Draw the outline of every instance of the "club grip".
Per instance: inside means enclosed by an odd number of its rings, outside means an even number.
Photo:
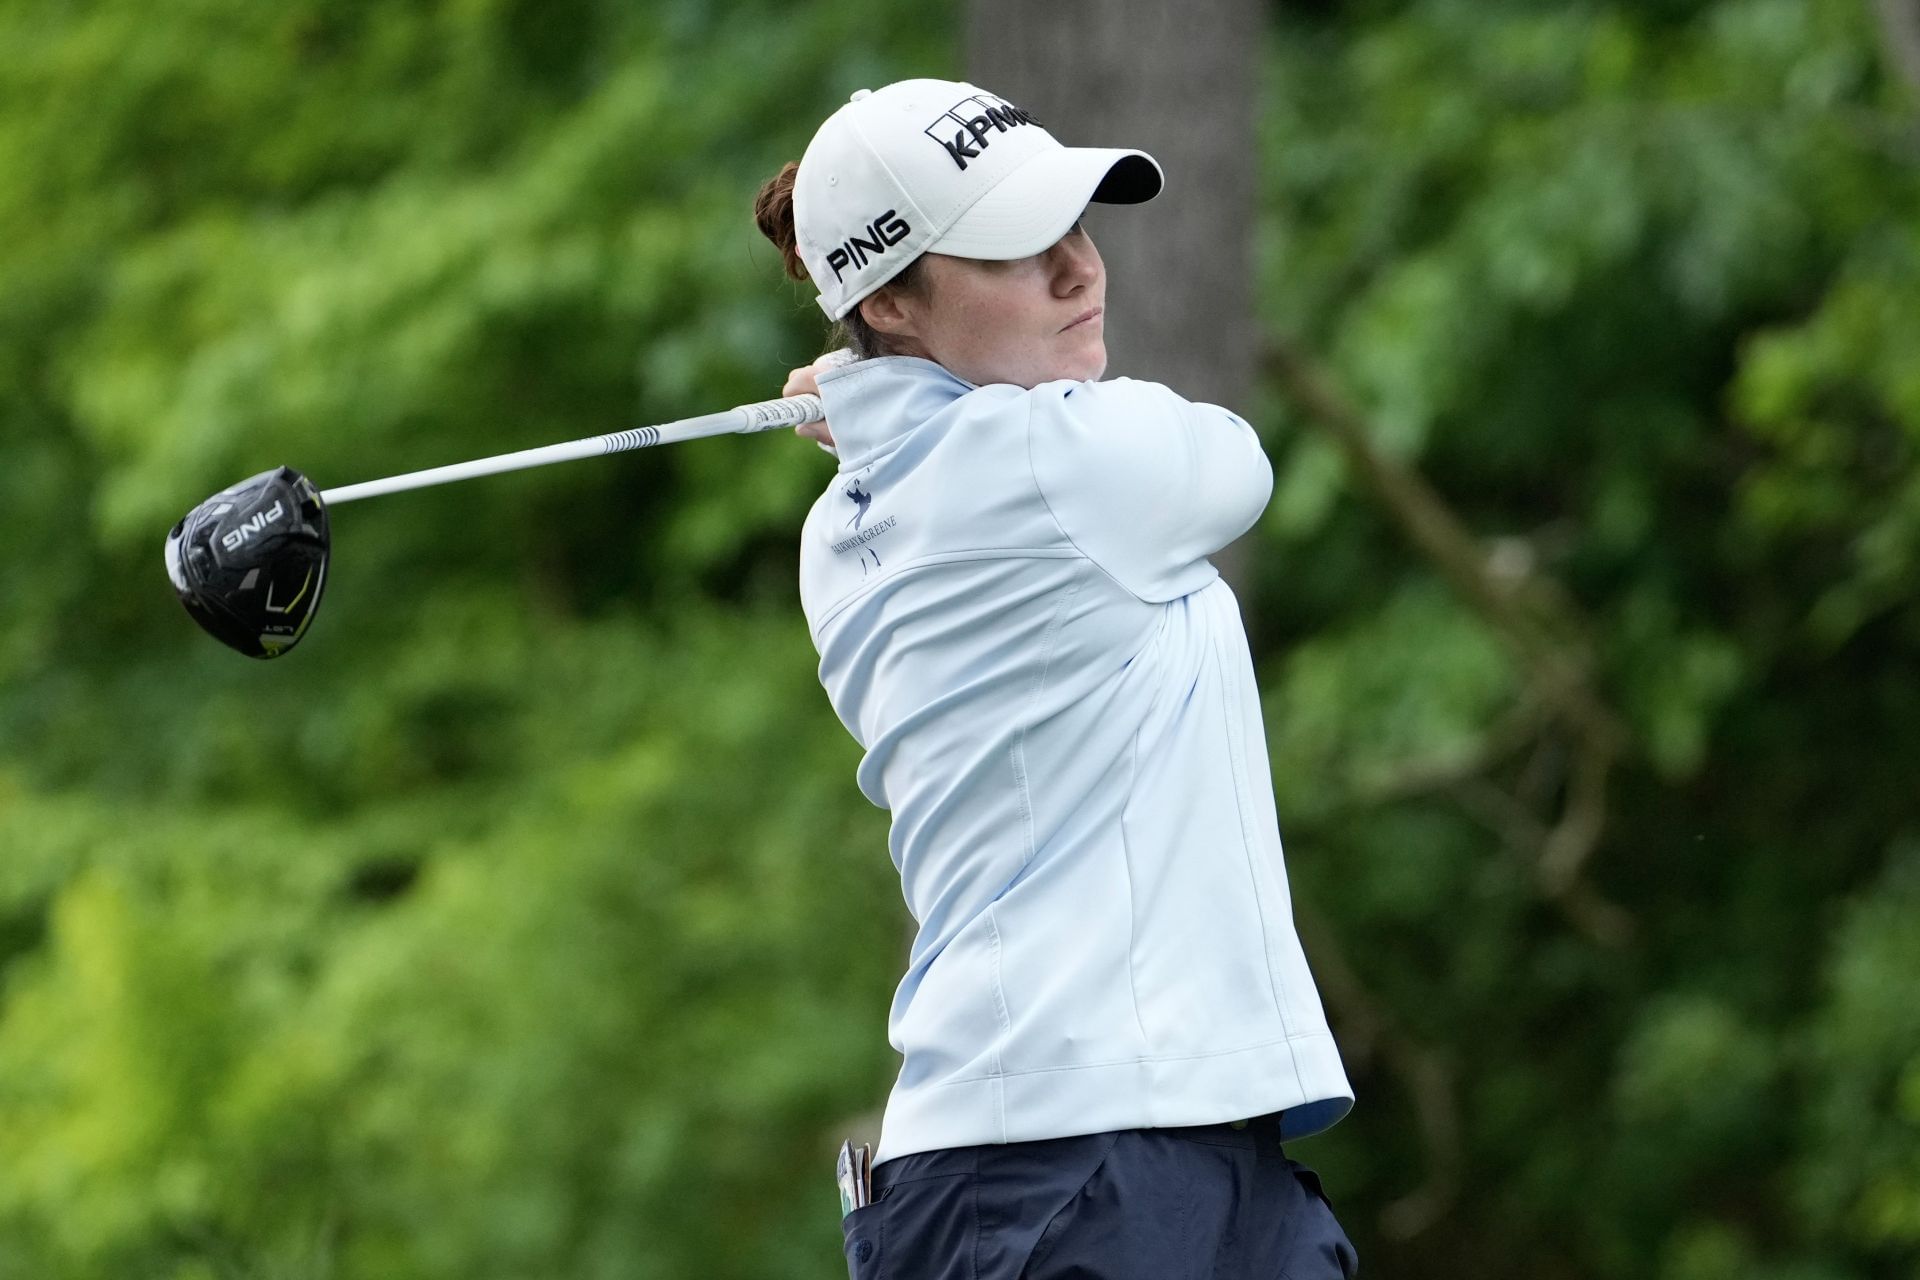
[[[785,427],[795,427],[824,419],[824,411],[819,395],[804,393],[799,395],[740,406],[737,412],[743,415],[745,423],[739,430],[743,432],[753,432]]]

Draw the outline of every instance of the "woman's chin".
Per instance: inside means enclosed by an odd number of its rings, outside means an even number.
[[[1103,340],[1096,335],[1090,335],[1092,340],[1078,344],[1078,349],[1065,353],[1057,360],[1053,362],[1055,370],[1039,381],[1065,380],[1078,381],[1097,381],[1104,373],[1107,363],[1107,356]]]
[[[1058,376],[1077,381],[1098,381],[1105,372],[1107,361],[1104,346],[1097,354],[1074,362],[1070,371]]]

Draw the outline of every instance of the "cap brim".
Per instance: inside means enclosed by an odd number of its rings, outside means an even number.
[[[1040,253],[1061,239],[1081,216],[1089,202],[1138,203],[1154,198],[1164,185],[1162,171],[1150,155],[1133,149],[1061,148],[1036,155],[993,186],[925,250],[957,257],[1005,261]]]

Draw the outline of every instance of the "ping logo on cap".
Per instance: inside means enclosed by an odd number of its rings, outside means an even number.
[[[844,270],[850,266],[857,268],[864,267],[870,257],[884,254],[889,247],[898,243],[911,233],[912,227],[891,208],[877,216],[831,250],[827,256],[827,265],[832,268],[836,281],[840,281]]]
[[[965,97],[923,130],[927,136],[941,145],[960,171],[966,170],[968,160],[979,156],[988,146],[992,133],[1004,133],[1022,125],[1039,125],[1038,121],[1029,113],[1005,100],[983,94]]]

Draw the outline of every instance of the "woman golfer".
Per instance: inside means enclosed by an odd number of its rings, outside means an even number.
[[[1271,468],[1245,421],[1151,382],[1104,380],[1104,267],[1078,220],[1089,201],[1142,203],[1161,189],[1160,167],[1140,151],[1065,148],[1017,106],[969,84],[917,79],[854,95],[760,194],[756,216],[795,278],[810,278],[857,360],[795,370],[785,389],[822,395],[839,470],[804,523],[800,589],[828,697],[864,751],[859,788],[892,815],[890,846],[918,932],[890,1014],[890,1040],[904,1061],[887,1106],[869,1202],[843,1219],[851,1275],[892,1280],[1075,1277],[1310,1280],[1354,1274],[1355,1257],[1310,1171],[1285,1157],[1280,1143],[1328,1128],[1351,1107],[1351,1093],[1292,923],[1256,686],[1236,600],[1207,558],[1253,524],[1270,496]]]

